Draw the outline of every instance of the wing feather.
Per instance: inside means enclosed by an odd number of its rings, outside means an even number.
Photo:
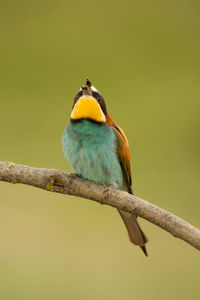
[[[132,181],[131,175],[130,160],[130,154],[128,142],[127,138],[123,130],[111,119],[109,115],[107,115],[107,122],[110,127],[112,127],[117,139],[118,149],[119,159],[122,169],[124,175],[124,179],[127,185],[128,190],[132,195],[132,187],[131,189]]]

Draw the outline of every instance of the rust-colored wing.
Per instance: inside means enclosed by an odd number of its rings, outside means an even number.
[[[132,193],[132,187],[131,189],[132,181],[131,177],[130,160],[130,153],[129,148],[128,141],[124,132],[111,118],[108,114],[106,115],[107,123],[108,125],[112,127],[117,139],[118,145],[118,150],[120,163],[124,174],[124,179],[127,185],[129,193],[133,194]]]
[[[130,163],[130,153],[128,143],[128,141],[124,132],[110,117],[107,113],[106,118],[108,126],[112,127],[117,139],[118,147],[119,159],[122,169],[124,176],[125,185],[126,185],[130,194],[133,194],[131,186],[132,184],[131,176]],[[147,253],[145,245],[148,241],[148,239],[140,227],[137,221],[137,216],[134,214],[120,210],[118,210],[123,220],[128,232],[130,241],[134,244],[140,246],[146,256],[147,256]]]

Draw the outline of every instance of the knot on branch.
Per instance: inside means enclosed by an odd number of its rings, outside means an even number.
[[[21,183],[37,187],[47,191],[56,192],[64,194],[78,196],[96,201],[100,203],[112,206],[118,209],[133,213],[134,211],[140,217],[144,218],[154,224],[169,232],[174,236],[180,238],[199,250],[200,250],[200,230],[191,225],[173,214],[162,209],[151,203],[127,193],[122,191],[117,190],[112,186],[106,187],[102,185],[98,185],[90,181],[84,179],[75,174],[68,174],[59,170],[51,169],[37,168],[15,164],[6,160],[5,162],[0,162],[0,180],[12,183]]]

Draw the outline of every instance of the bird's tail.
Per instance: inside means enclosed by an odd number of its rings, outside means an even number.
[[[130,241],[134,244],[140,246],[146,256],[148,256],[145,245],[148,241],[148,239],[145,234],[144,234],[137,221],[137,218],[135,214],[131,214],[131,213],[120,210],[118,210],[122,218],[127,229]]]

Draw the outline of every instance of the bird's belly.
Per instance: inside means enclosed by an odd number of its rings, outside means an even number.
[[[71,136],[66,130],[64,134],[63,141],[63,147],[64,153],[66,157],[69,161],[74,171],[84,178],[95,182],[99,184],[112,185],[119,188],[123,185],[123,177],[121,167],[117,155],[115,141],[114,139],[102,139],[101,141],[95,137],[91,137],[87,139],[77,139]]]
[[[103,147],[96,147],[94,143],[92,147],[81,147],[77,154],[79,158],[73,166],[77,173],[83,177],[93,181],[100,184],[106,184],[104,185],[112,184],[116,186],[121,186],[122,181],[121,168],[114,154]]]

